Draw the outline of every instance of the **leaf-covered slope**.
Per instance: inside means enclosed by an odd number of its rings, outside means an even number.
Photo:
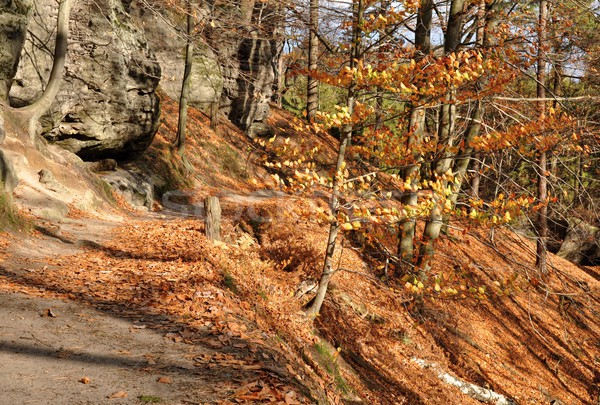
[[[595,404],[598,400],[600,336],[598,269],[578,267],[551,255],[552,272],[547,280],[540,280],[534,269],[534,244],[510,231],[481,229],[467,223],[457,223],[450,236],[441,240],[430,278],[421,296],[415,296],[402,277],[390,271],[388,279],[373,253],[350,232],[345,233],[335,260],[339,267],[321,314],[313,324],[304,317],[302,307],[310,296],[296,294],[303,282],[318,279],[326,240],[326,223],[313,213],[327,206],[326,195],[310,196],[255,193],[274,184],[260,164],[266,152],[229,124],[222,124],[215,133],[209,129],[206,117],[192,110],[190,138],[186,151],[187,165],[165,147],[173,137],[174,115],[168,112],[175,104],[166,103],[163,124],[150,155],[158,170],[174,170],[187,185],[191,200],[197,202],[207,195],[221,195],[223,208],[223,242],[209,242],[203,235],[204,226],[201,218],[147,217],[133,220],[112,232],[108,241],[88,247],[83,254],[44,259],[48,267],[36,272],[16,271],[2,276],[2,287],[45,294],[49,291],[99,307],[110,306],[128,314],[165,316],[165,337],[213,348],[220,355],[197,359],[195,367],[204,370],[223,363],[240,370],[255,370],[256,379],[240,381],[237,388],[226,392],[227,401],[253,403],[272,401],[350,403],[360,400],[369,404],[477,404],[476,400],[440,380],[441,371],[502,394],[518,403],[548,403],[556,398],[566,404]],[[291,138],[290,144],[308,143],[321,146],[319,159],[326,171],[337,140],[323,134],[317,136],[295,124],[287,113],[276,109],[271,121],[280,133]]]

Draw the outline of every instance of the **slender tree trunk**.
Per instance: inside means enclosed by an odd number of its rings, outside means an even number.
[[[218,99],[218,98],[214,100],[213,101],[210,106],[210,126],[211,130],[216,131],[219,124],[219,113],[220,103]]]
[[[402,224],[399,239],[399,245],[398,250],[399,256],[404,262],[412,264],[414,261],[414,240],[416,233],[416,220],[410,212],[411,207],[417,207],[418,203],[418,195],[417,190],[420,178],[420,170],[422,158],[419,152],[413,152],[413,162],[405,169],[404,174],[405,182],[411,186],[411,190],[405,190],[402,202],[409,212],[409,216]],[[425,133],[425,108],[421,106],[413,106],[410,117],[409,130],[411,133],[408,140],[408,149],[413,150],[417,149],[422,141]]]
[[[402,200],[403,205],[410,207],[416,207],[418,203],[417,187],[419,182],[419,175],[422,158],[418,148],[422,141],[425,134],[425,123],[426,113],[425,108],[421,105],[426,100],[420,99],[412,107],[409,124],[409,129],[408,150],[413,150],[412,154],[413,162],[404,170],[404,178],[407,183],[411,185],[411,190],[406,190]],[[417,27],[415,35],[415,45],[418,52],[417,59],[421,59],[430,52],[431,44],[430,40],[431,34],[431,25],[433,9],[433,0],[423,0],[419,9],[417,17]],[[416,218],[410,217],[402,223],[399,232],[399,238],[398,255],[404,262],[412,264],[414,261],[414,240],[416,232]]]
[[[347,123],[343,128],[340,145],[338,151],[336,170],[334,174],[330,204],[332,218],[327,243],[323,268],[316,295],[311,306],[307,309],[307,315],[314,317],[319,313],[326,295],[329,282],[335,270],[334,269],[333,257],[335,252],[337,237],[340,230],[340,224],[338,220],[338,216],[340,209],[339,199],[344,180],[343,175],[345,163],[345,156],[346,150],[351,142],[353,128],[352,123]],[[361,56],[360,43],[360,32],[364,10],[364,5],[363,0],[353,0],[354,23],[353,34],[350,57],[350,68],[353,69]],[[352,115],[355,103],[355,85],[354,79],[348,88],[347,105],[349,114]]]
[[[194,47],[193,34],[195,22],[194,21],[194,12],[191,0],[188,0],[186,5],[187,9],[186,51],[185,58],[185,65],[180,98],[179,105],[179,110],[178,129],[176,137],[175,144],[179,153],[183,154],[185,146],[186,136],[187,118],[188,100],[191,87],[191,81],[194,53]]]
[[[318,36],[319,0],[310,0],[309,23],[309,41],[308,64],[309,74],[307,80],[307,119],[310,123],[315,119],[319,101],[319,82],[312,74],[316,72],[318,65],[319,41]]]
[[[482,166],[481,161],[482,157],[480,155],[476,155],[475,159],[473,160],[473,164],[472,171],[473,175],[471,179],[470,186],[469,194],[474,200],[479,199],[479,193],[480,189],[481,177],[480,171]]]
[[[481,100],[475,101],[475,106],[462,142],[465,146],[463,147],[454,163],[454,174],[457,180],[451,184],[452,192],[450,196],[452,207],[456,206],[456,205],[460,191],[464,182],[467,177],[467,172],[469,165],[472,160],[472,156],[474,149],[471,144],[475,137],[479,135],[483,117],[483,104]],[[447,225],[449,218],[445,216],[444,220],[444,224]]]
[[[539,174],[538,183],[538,202],[540,206],[537,223],[537,252],[536,265],[540,273],[544,275],[548,273],[547,264],[547,249],[548,227],[547,216],[548,212],[547,201],[548,203],[547,184],[547,151],[541,150],[538,160],[538,170]],[[541,99],[545,98],[546,94],[545,88],[546,76],[546,60],[545,49],[547,29],[548,7],[547,0],[539,0],[538,42],[537,69],[537,97]],[[546,106],[544,101],[540,101],[538,106],[540,117],[545,116],[546,110]]]
[[[460,37],[462,33],[462,23],[464,12],[465,0],[452,0],[450,8],[450,13],[447,26],[444,49],[446,54],[453,52],[455,52],[460,44]]]
[[[415,47],[423,56],[429,54],[431,47],[431,28],[434,4],[433,5],[433,0],[422,0],[417,17],[417,22],[415,34]]]
[[[384,101],[385,89],[379,86],[378,86],[376,90],[375,107],[375,124],[378,129],[383,123],[384,119],[383,109],[384,107]],[[393,29],[388,26],[386,26],[384,30],[380,33],[382,37],[380,45],[381,47],[385,47],[389,42],[393,33]],[[379,6],[379,13],[384,16],[386,12],[390,8],[391,4],[391,0],[381,0]]]
[[[476,100],[474,108],[471,115],[461,143],[463,145],[455,161],[453,170],[456,180],[450,185],[452,193],[450,197],[452,207],[456,206],[459,194],[464,182],[467,178],[467,170],[472,160],[472,156],[474,149],[471,145],[474,139],[479,135],[481,128],[484,115],[484,103],[480,100]],[[486,0],[480,0],[478,5],[477,20],[476,43],[477,47],[481,48],[485,47],[490,48],[497,42],[490,36],[490,30],[494,29],[498,22],[496,11],[499,6],[498,2],[487,5]],[[479,168],[479,162],[476,171],[477,180],[470,185],[475,192],[474,197],[478,196],[479,178],[478,174]],[[476,84],[478,91],[482,89],[488,81],[482,78],[480,82]],[[446,227],[449,221],[448,213],[444,218],[444,227]]]
[[[438,142],[442,149],[440,153],[441,155],[434,164],[434,170],[438,181],[442,182],[442,190],[446,189],[448,182],[442,178],[452,168],[453,156],[451,151],[456,141],[455,125],[456,119],[456,106],[453,102],[455,95],[455,89],[450,88],[447,93],[445,101],[440,108],[438,138]],[[435,242],[438,238],[443,225],[443,211],[446,196],[433,192],[434,205],[424,229],[423,242],[421,246],[418,264],[420,278],[426,278],[431,267],[431,260],[435,251]],[[464,11],[465,0],[452,0],[445,37],[444,50],[447,55],[456,52],[460,44],[460,36],[462,32],[462,22]]]
[[[444,146],[443,156],[435,162],[434,171],[436,175],[436,179],[442,183],[442,190],[446,189],[448,181],[444,179],[444,175],[452,168],[452,157],[448,150],[453,147],[455,140],[456,105],[450,104],[455,94],[451,90],[446,97],[446,101],[441,107],[439,121],[440,123],[438,136],[440,144]],[[418,265],[419,271],[419,278],[426,279],[431,268],[431,261],[435,252],[435,243],[439,236],[444,224],[444,220],[443,213],[446,196],[434,191],[433,194],[433,207],[426,223],[423,235],[423,241],[420,250]]]
[[[67,53],[69,28],[69,19],[73,0],[62,0],[59,6],[56,37],[53,64],[48,83],[44,92],[40,98],[32,104],[28,106],[14,110],[16,112],[26,115],[29,121],[29,135],[32,142],[36,135],[39,118],[49,110],[58,93],[63,76]]]
[[[217,241],[221,241],[221,208],[220,203],[218,197],[213,196],[205,197],[204,204],[204,211],[205,233],[209,240]]]
[[[241,0],[240,2],[241,20],[243,25],[249,25],[252,21],[252,17],[255,4],[255,0]]]
[[[280,107],[282,106],[283,90],[284,89],[285,69],[284,57],[285,51],[285,3],[277,3],[276,10],[277,18],[274,19],[276,26],[273,31],[273,37],[271,40],[274,57],[272,62],[275,75],[273,83],[273,90],[272,101],[274,102]]]
[[[583,165],[582,152],[578,152],[576,159],[576,169],[575,167],[576,172],[574,177],[573,188],[573,203],[574,207],[581,207],[584,205],[582,200],[581,193],[581,188],[583,169]]]
[[[277,73],[276,81],[275,86],[276,86],[275,93],[275,101],[278,106],[282,107],[284,93],[285,83],[285,75],[284,52],[284,44],[282,40],[281,49],[278,56],[276,69]]]

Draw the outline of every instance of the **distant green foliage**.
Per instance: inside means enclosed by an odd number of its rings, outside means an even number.
[[[282,101],[283,107],[298,117],[304,117],[306,110],[306,94],[307,80],[305,76],[297,76],[292,83],[287,89]],[[319,106],[318,110],[323,112],[332,113],[336,111],[336,105],[343,105],[346,95],[346,90],[320,82],[319,87]]]

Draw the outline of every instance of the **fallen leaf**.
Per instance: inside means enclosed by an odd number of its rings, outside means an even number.
[[[71,351],[65,350],[61,348],[56,353],[56,357],[62,359],[71,357],[72,353]]]
[[[171,384],[173,383],[173,379],[170,377],[159,377],[157,380],[158,383],[165,384]]]
[[[165,338],[169,339],[177,343],[179,343],[183,341],[183,337],[179,334],[181,333],[176,333],[170,332],[165,335]]]
[[[147,360],[147,364],[150,365],[155,365],[156,363],[156,361],[154,359],[154,355],[150,354],[145,354],[143,357]]]
[[[220,341],[216,340],[208,340],[204,342],[206,343],[205,344],[211,348],[218,349],[223,347],[224,346]]]
[[[292,390],[292,391],[287,392],[284,397],[285,403],[291,405],[296,405],[301,403],[294,398],[296,397],[296,393]]]
[[[264,366],[261,364],[255,364],[251,365],[246,365],[242,366],[243,369],[248,370],[261,370]]]
[[[51,308],[48,308],[44,310],[44,312],[40,315],[43,317],[55,317],[59,316],[57,314],[53,312]]]
[[[248,401],[257,401],[261,399],[260,395],[257,393],[253,393],[251,394],[247,394],[238,396],[237,398],[241,400]]]
[[[116,391],[108,396],[109,399],[113,399],[126,398],[128,395],[128,393],[124,391]]]
[[[82,378],[78,381],[84,384],[89,384],[91,383],[91,379],[87,376]]]

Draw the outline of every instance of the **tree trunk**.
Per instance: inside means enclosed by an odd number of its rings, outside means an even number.
[[[481,163],[481,159],[482,159],[481,155],[477,155],[473,161],[473,165],[472,170],[473,175],[470,183],[470,187],[469,194],[471,198],[475,200],[479,199],[479,193],[481,180],[481,176],[480,172],[482,164]]]
[[[329,232],[322,273],[317,290],[317,292],[312,304],[307,311],[307,316],[316,317],[319,313],[326,295],[329,282],[334,272],[333,264],[333,257],[335,252],[337,237],[340,230],[340,224],[338,220],[338,216],[340,209],[339,199],[344,181],[343,176],[346,149],[350,145],[353,128],[352,123],[348,123],[343,127],[342,135],[337,157],[336,170],[334,175],[330,205],[332,219]],[[350,68],[353,69],[361,56],[360,43],[360,32],[364,10],[364,5],[363,0],[353,0],[354,24],[350,57]],[[354,79],[348,88],[347,105],[350,116],[352,115],[355,103],[355,85]]]
[[[59,90],[62,81],[66,59],[68,42],[70,12],[74,0],[62,0],[59,7],[57,22],[57,31],[55,45],[53,65],[48,83],[44,92],[40,98],[32,104],[28,106],[14,110],[16,112],[24,114],[29,119],[29,135],[32,142],[36,135],[39,118],[49,110]]]
[[[453,154],[452,149],[456,141],[455,125],[456,119],[456,106],[453,102],[455,95],[455,89],[450,88],[446,94],[446,98],[440,109],[439,119],[438,140],[440,147],[440,156],[434,164],[434,168],[437,180],[442,182],[442,190],[446,189],[448,182],[442,177],[452,168]],[[443,211],[446,196],[433,192],[434,207],[432,209],[423,234],[423,243],[421,247],[418,264],[420,278],[426,278],[431,267],[431,262],[435,249],[435,242],[438,238],[443,225]],[[444,47],[446,55],[457,51],[460,44],[460,37],[462,30],[462,19],[464,12],[465,0],[452,0],[450,10],[446,32]]]
[[[431,47],[431,30],[433,7],[433,0],[422,0],[417,17],[417,22],[415,34],[415,48],[423,55],[429,54]]]
[[[252,17],[255,3],[255,0],[241,0],[240,2],[241,20],[242,24],[245,25],[250,25],[252,21]]]
[[[8,104],[9,94],[12,83],[17,71],[27,33],[27,29],[32,10],[33,0],[18,0],[10,2],[4,2],[0,14],[0,18],[2,22],[2,31],[0,31],[0,103]]]
[[[209,196],[204,201],[204,211],[205,233],[209,240],[220,241],[221,221],[221,210],[220,203],[218,198],[213,196]]]
[[[416,58],[421,59],[430,52],[431,25],[433,9],[433,0],[423,0],[418,11],[417,20],[417,27],[415,35],[415,46],[419,53]],[[426,101],[422,98],[417,101],[416,105],[412,106],[409,124],[409,130],[408,149],[418,149],[425,133],[425,126],[426,110],[420,105]],[[402,223],[399,232],[399,238],[398,255],[403,262],[411,264],[414,262],[414,240],[416,232],[416,219],[410,217]],[[402,199],[403,206],[416,207],[418,204],[418,195],[416,189],[419,182],[419,175],[422,158],[419,150],[413,150],[413,161],[404,171],[403,176],[406,182],[411,185],[413,189],[406,191]]]
[[[194,32],[194,9],[193,11],[191,0],[188,0],[186,5],[187,7],[187,20],[186,43],[185,66],[180,98],[179,105],[178,129],[175,141],[175,145],[179,153],[183,155],[185,144],[186,136],[187,118],[188,100],[191,87],[191,80],[193,63],[194,51],[193,30]]]
[[[446,54],[455,52],[460,44],[460,38],[462,31],[462,23],[464,11],[465,0],[452,0],[450,8],[450,13],[447,26],[444,49]]]
[[[536,264],[540,274],[544,275],[548,273],[547,264],[547,246],[548,230],[547,215],[548,209],[547,205],[548,201],[547,186],[547,151],[541,150],[538,160],[538,193],[537,197],[540,208],[538,212],[537,227],[537,243],[536,249],[537,253]],[[538,42],[537,67],[537,98],[544,99],[546,95],[545,87],[546,75],[546,61],[545,49],[547,29],[548,7],[547,0],[539,0]],[[540,101],[538,106],[540,117],[544,117],[546,112],[546,106],[544,101]]]
[[[309,23],[309,41],[308,64],[308,68],[309,72],[307,80],[307,118],[308,122],[312,122],[315,119],[319,101],[319,81],[313,76],[318,67],[318,55],[319,41],[318,36],[319,0],[310,0]]]
[[[483,117],[483,104],[481,100],[477,100],[462,142],[464,145],[455,161],[453,170],[456,181],[449,185],[451,186],[452,193],[449,197],[451,201],[452,207],[455,207],[458,200],[458,196],[465,180],[467,177],[467,172],[474,150],[471,144],[475,137],[479,135]],[[444,217],[444,226],[448,225],[449,217]]]
[[[408,208],[418,206],[418,196],[417,189],[419,182],[419,177],[422,158],[419,152],[413,152],[413,157],[414,161],[404,170],[404,178],[406,183],[410,184],[412,188],[409,190],[405,190],[402,200],[403,205]],[[399,235],[399,241],[398,254],[403,262],[411,264],[414,262],[414,240],[416,232],[416,219],[409,213],[409,218],[403,221]],[[413,106],[410,117],[409,130],[411,133],[408,140],[408,150],[418,149],[425,133],[425,111],[424,107],[418,106]]]
[[[285,57],[285,39],[286,35],[285,28],[285,4],[281,3],[277,3],[276,10],[278,17],[275,22],[276,26],[273,32],[272,46],[274,50],[273,53],[275,55],[273,59],[273,68],[275,75],[273,83],[273,90],[272,101],[275,102],[280,108],[282,105],[282,101],[284,89],[285,77]]]
[[[383,115],[384,103],[385,89],[379,85],[376,90],[375,105],[375,124],[377,129],[383,124],[384,120],[384,113]],[[393,29],[386,25],[383,31],[380,32],[381,37],[379,46],[383,47],[390,42],[391,37],[393,34]],[[389,9],[391,5],[391,0],[381,0],[379,6],[379,14],[384,15]]]
[[[463,184],[467,177],[467,171],[475,149],[470,145],[480,132],[484,115],[484,105],[482,100],[476,100],[474,109],[469,119],[468,125],[461,142],[462,146],[454,163],[453,171],[456,181],[450,184],[452,193],[449,198],[451,202],[452,207],[455,207]],[[490,30],[494,29],[498,22],[496,13],[499,3],[492,3],[486,6],[486,0],[481,0],[478,6],[477,19],[476,44],[478,48],[490,48],[496,43],[489,34]],[[479,92],[488,82],[482,78],[480,83],[475,84]],[[443,231],[446,232],[449,219],[448,213],[444,218],[444,227]],[[479,176],[471,186],[478,189],[479,185]],[[478,177],[479,166],[475,169]],[[478,190],[474,196],[475,198],[478,194]]]
[[[436,179],[442,183],[442,190],[446,189],[448,182],[443,176],[452,168],[452,156],[449,151],[454,145],[456,138],[455,132],[456,112],[456,106],[450,103],[454,96],[454,90],[447,93],[445,103],[440,107],[438,141],[440,145],[443,145],[442,156],[435,162],[434,171],[436,175]],[[419,259],[417,265],[419,269],[419,279],[427,279],[431,267],[431,261],[435,252],[435,243],[439,236],[444,224],[443,210],[446,196],[434,190],[433,195],[433,207],[426,223],[423,235],[423,241],[420,250]]]
[[[216,131],[217,128],[219,124],[219,100],[217,99],[212,102],[210,106],[210,126],[211,130]]]

